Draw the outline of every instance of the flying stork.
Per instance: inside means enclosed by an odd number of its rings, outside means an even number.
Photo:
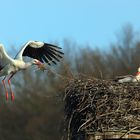
[[[18,71],[27,69],[33,65],[38,65],[36,66],[41,67],[44,63],[48,63],[46,64],[51,65],[51,62],[55,64],[57,63],[55,62],[59,62],[59,59],[62,58],[62,57],[64,53],[60,50],[61,48],[55,45],[42,42],[38,41],[28,41],[21,49],[17,54],[14,59],[9,56],[5,50],[3,44],[0,44],[0,77],[4,76],[4,78],[2,81],[6,94],[6,100],[8,100],[8,91],[5,82],[6,77],[8,76],[8,83],[10,90],[11,99],[13,102],[14,98],[14,95],[11,87],[11,83],[10,81],[11,79]],[[23,57],[27,57],[25,56],[32,58],[32,60],[28,62],[25,62],[23,59]]]

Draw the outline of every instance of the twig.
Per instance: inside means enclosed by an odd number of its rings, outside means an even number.
[[[130,133],[134,130],[138,128],[140,128],[140,126],[137,126],[133,128],[128,131],[119,138],[122,138],[126,135]]]
[[[70,140],[70,131],[71,133],[70,128],[71,122],[73,118],[73,116],[75,112],[74,111],[71,115],[70,120],[69,118],[68,129],[68,135],[67,136],[68,140]]]

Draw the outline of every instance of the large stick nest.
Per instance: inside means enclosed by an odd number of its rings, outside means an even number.
[[[128,131],[136,129],[140,131],[140,84],[138,83],[128,83],[120,84],[116,82],[112,81],[103,80],[95,79],[91,80],[89,79],[87,80],[73,80],[71,81],[66,89],[65,96],[65,105],[66,125],[68,133],[68,137],[74,137],[78,135],[83,134],[81,135],[91,132],[96,132],[115,131],[128,130]]]

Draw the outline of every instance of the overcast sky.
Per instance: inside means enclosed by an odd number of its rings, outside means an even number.
[[[24,43],[29,40],[37,40],[44,41],[48,42],[57,41],[61,44],[64,38],[68,38],[75,41],[80,44],[89,44],[93,46],[107,46],[109,43],[114,41],[116,32],[121,29],[122,26],[128,23],[132,24],[135,30],[140,30],[140,0],[0,0],[0,42],[7,46],[6,48],[11,45],[16,45],[18,49],[18,47]]]

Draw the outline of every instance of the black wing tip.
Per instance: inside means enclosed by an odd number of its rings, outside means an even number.
[[[50,49],[49,50],[53,53],[55,52],[59,54],[64,55],[64,53],[62,51],[58,50],[58,49],[62,49],[62,48],[52,44],[44,43],[46,46],[46,50]],[[54,47],[54,48],[53,49],[53,47]],[[56,55],[56,54],[55,53],[55,55]],[[57,49],[56,49],[56,48],[57,48]]]
[[[60,54],[64,55],[63,51],[62,53],[61,51]]]
[[[44,43],[44,45],[50,46],[55,48],[62,49],[62,48],[56,45],[55,45],[48,43]]]
[[[57,63],[55,61],[51,61],[54,62],[52,63],[56,65]]]
[[[44,41],[44,45],[46,53],[44,53],[43,59],[44,63],[45,61],[48,65],[55,64],[56,66],[57,62],[60,62],[59,57],[60,59],[63,58],[64,53],[58,49],[62,49],[62,48],[52,44],[46,43]]]

